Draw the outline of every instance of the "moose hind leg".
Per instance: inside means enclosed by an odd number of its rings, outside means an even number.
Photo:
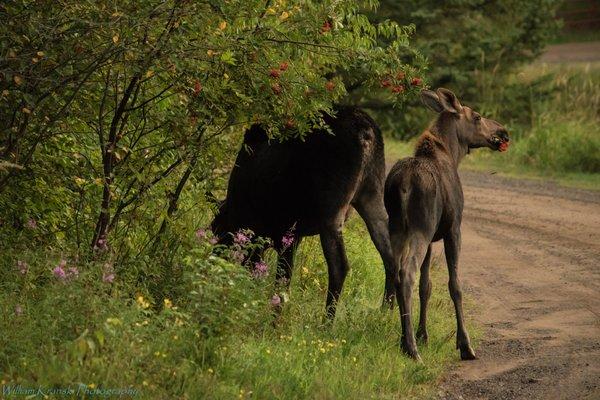
[[[405,247],[402,251],[401,260],[400,275],[401,289],[398,298],[402,328],[401,344],[403,351],[416,360],[421,361],[421,358],[418,352],[412,322],[412,314],[411,310],[412,298],[412,291],[417,269],[422,263],[430,242],[422,238],[412,238],[405,243]]]
[[[364,221],[368,229],[370,236],[382,259],[385,271],[385,290],[382,304],[382,308],[392,309],[394,305],[394,301],[396,292],[395,282],[398,275],[398,268],[396,260],[393,255],[388,227],[388,215],[384,205],[382,196],[375,192],[371,191],[358,197],[353,204]]]
[[[460,232],[456,231],[447,236],[444,240],[444,246],[449,276],[449,291],[454,304],[457,323],[457,349],[460,349],[461,360],[471,360],[477,358],[470,344],[470,339],[465,326],[463,314],[462,301],[462,293],[460,281],[458,275],[458,258],[460,250]]]
[[[428,303],[431,293],[430,264],[432,246],[429,244],[425,257],[421,266],[420,280],[419,284],[420,312],[419,325],[417,331],[417,338],[424,343],[428,343],[428,336],[426,323],[427,321],[427,313]]]
[[[326,304],[326,318],[332,322],[335,316],[337,302],[338,302],[349,267],[342,234],[341,223],[334,226],[327,226],[323,228],[320,234],[320,238],[323,251],[328,267],[328,276],[329,280]]]

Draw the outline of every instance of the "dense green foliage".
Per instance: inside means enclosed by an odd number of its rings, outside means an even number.
[[[418,71],[411,65],[401,63],[400,56],[409,51],[407,38],[410,30],[389,22],[371,25],[355,1],[302,2],[226,1],[200,2],[173,0],[165,2],[45,2],[35,3],[16,1],[2,4],[0,84],[0,107],[1,119],[0,158],[4,163],[0,177],[0,195],[4,204],[1,219],[20,228],[28,218],[35,218],[46,231],[77,233],[77,243],[103,244],[110,236],[149,237],[164,233],[167,221],[174,216],[180,198],[188,186],[213,186],[222,168],[219,149],[226,148],[233,132],[252,122],[262,122],[271,127],[274,138],[304,132],[346,92],[345,86],[357,82],[369,86],[390,70],[403,72],[408,80]],[[395,102],[416,91],[418,87],[394,95]],[[375,44],[382,37],[388,43],[383,48]],[[137,213],[135,225],[127,222]],[[365,2],[371,8],[375,2]]]
[[[401,24],[412,23],[415,27],[412,43],[428,61],[428,79],[432,87],[446,87],[454,91],[466,104],[489,105],[494,116],[507,122],[520,122],[531,118],[530,109],[516,107],[527,95],[525,87],[518,85],[509,90],[503,90],[510,74],[539,55],[556,34],[560,23],[553,17],[561,1],[555,0],[522,1],[518,0],[456,0],[446,1],[424,0],[384,0],[377,15],[377,19],[390,19]],[[380,94],[367,95],[363,102],[377,113],[377,120],[397,138],[408,138],[421,132],[429,117],[415,98],[400,110],[393,108]],[[358,92],[357,97],[364,98],[365,92]],[[500,90],[503,98],[497,97]]]

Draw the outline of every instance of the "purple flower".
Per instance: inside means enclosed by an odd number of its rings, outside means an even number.
[[[19,260],[17,262],[17,267],[22,275],[24,275],[27,273],[28,269],[28,265],[26,262]]]
[[[243,245],[249,242],[250,238],[244,232],[240,231],[238,231],[234,236],[234,243],[241,245]]]
[[[274,294],[271,299],[270,302],[272,306],[276,307],[280,305],[281,303],[281,299],[279,295],[278,294]]]
[[[15,315],[18,316],[22,315],[23,311],[22,306],[18,304],[15,307]]]
[[[66,261],[65,260],[61,260],[60,264],[52,270],[53,273],[55,277],[62,280],[66,279],[66,273],[64,269],[62,268],[66,265]]]
[[[261,261],[255,263],[254,268],[252,272],[253,277],[257,278],[261,278],[266,276],[268,273],[268,266],[265,262]]]
[[[37,227],[37,222],[33,219],[31,218],[26,222],[25,226],[30,229],[36,229]]]
[[[201,239],[205,239],[207,236],[206,230],[201,228],[202,229],[198,229],[195,233],[196,237],[201,240]]]
[[[281,242],[284,248],[287,248],[291,246],[294,242],[294,236],[292,232],[287,232],[283,237]]]

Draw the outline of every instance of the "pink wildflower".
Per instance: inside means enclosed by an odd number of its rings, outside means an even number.
[[[261,261],[260,262],[256,262],[254,266],[254,270],[252,272],[253,277],[257,278],[261,278],[267,275],[268,271],[268,266],[265,262]]]
[[[234,236],[234,243],[241,245],[243,245],[249,242],[250,238],[244,232],[240,231],[238,231]]]
[[[206,230],[201,228],[196,231],[195,234],[198,239],[205,239],[207,236]]]
[[[94,246],[94,250],[100,251],[104,251],[108,250],[108,245],[107,240],[105,236],[101,236],[96,242],[96,243]]]
[[[31,218],[26,222],[25,226],[30,229],[36,229],[37,227],[37,221],[32,218]]]
[[[270,300],[271,305],[275,307],[280,305],[281,303],[281,299],[279,295],[278,294],[274,294],[271,299],[271,302]]]
[[[284,248],[287,248],[291,246],[294,242],[294,237],[293,233],[289,232],[288,232],[283,236],[282,240],[282,244]]]
[[[59,265],[52,270],[53,273],[55,277],[62,280],[66,279],[67,276],[65,271],[64,268],[66,265],[66,259],[65,261],[64,259],[60,261]]]

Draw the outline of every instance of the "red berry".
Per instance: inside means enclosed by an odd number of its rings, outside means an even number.
[[[422,79],[417,77],[416,77],[412,79],[411,84],[414,86],[418,86],[422,84]]]
[[[279,95],[282,91],[282,89],[278,82],[271,85],[271,87],[272,91],[277,95]]]
[[[405,89],[403,85],[395,85],[397,86],[393,86],[391,90],[394,93],[400,93],[404,92]]]
[[[321,29],[321,33],[325,33],[330,31],[331,29],[331,25],[329,21],[325,21],[322,26]]]
[[[194,86],[194,95],[198,95],[202,89],[202,87],[201,83],[197,80],[196,79]]]
[[[279,78],[280,76],[280,71],[276,69],[271,69],[269,73],[270,77],[275,78]]]
[[[289,66],[288,62],[282,62],[279,67],[279,68],[281,71],[285,71],[287,70]]]
[[[386,88],[390,86],[391,86],[391,80],[388,78],[384,78],[386,79],[382,79],[380,83],[381,83],[381,87]]]
[[[333,91],[335,87],[335,83],[332,81],[327,81],[325,85],[325,88],[329,91]]]
[[[288,118],[285,122],[285,128],[290,129],[294,128],[295,127],[295,123],[294,119],[290,118]]]

